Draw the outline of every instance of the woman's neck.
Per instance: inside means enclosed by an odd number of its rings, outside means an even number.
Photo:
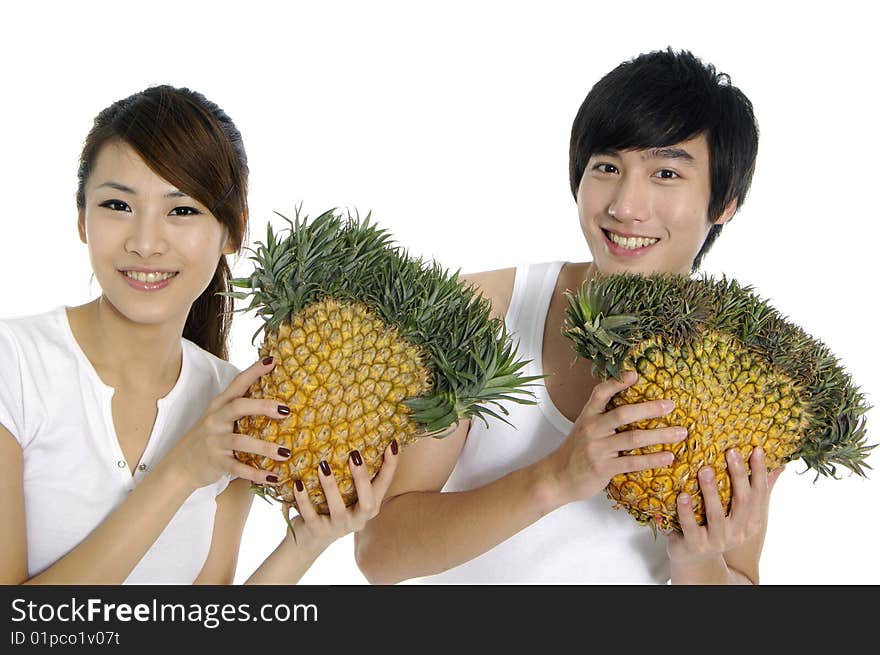
[[[92,302],[68,310],[68,318],[74,337],[104,383],[114,388],[134,387],[153,390],[162,395],[173,387],[179,375],[182,361],[181,337],[183,324],[169,323],[150,325],[134,323],[120,312],[102,296]]]

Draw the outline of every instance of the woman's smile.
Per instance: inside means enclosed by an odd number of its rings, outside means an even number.
[[[155,291],[165,288],[170,285],[172,280],[179,274],[175,271],[162,271],[135,269],[128,269],[119,271],[130,287],[140,291]]]

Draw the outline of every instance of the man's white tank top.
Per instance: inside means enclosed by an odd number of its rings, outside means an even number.
[[[588,500],[573,502],[559,508],[480,556],[437,575],[424,577],[416,581],[425,584],[665,584],[670,576],[665,537],[654,537],[649,527],[640,525],[623,509],[615,509],[613,501],[601,492]],[[531,388],[537,394],[538,406],[507,403],[508,419],[516,428],[490,417],[488,429],[481,420],[473,421],[461,455],[443,491],[461,491],[479,487],[535,462],[558,448],[568,435],[573,425],[552,403],[544,383]],[[524,376],[542,375],[542,351],[545,320],[562,262],[517,266],[513,292],[505,322],[518,346],[518,357],[532,361],[524,368]]]

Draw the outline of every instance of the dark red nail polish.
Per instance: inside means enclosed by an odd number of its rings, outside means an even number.
[[[357,449],[351,452],[350,456],[353,462],[357,466],[361,466],[363,462],[362,457]]]
[[[295,486],[297,491],[302,492],[304,489],[304,485],[302,481],[300,480],[296,480],[295,482]]]
[[[270,483],[274,483],[278,482],[278,477],[275,475],[270,474],[266,476],[266,481]]]
[[[321,470],[325,476],[330,476],[331,474],[331,470],[329,465],[326,461],[322,460],[320,463],[320,466]]]
[[[279,413],[286,416],[290,414],[290,408],[285,405],[283,405],[279,404],[277,408],[278,413]]]
[[[392,440],[391,444],[391,448],[392,454],[397,455],[398,453],[398,444],[396,440]]]
[[[273,356],[269,356],[264,358],[261,362],[264,366],[268,366],[272,364],[274,360]]]
[[[277,451],[279,456],[284,457],[288,457],[291,455],[291,451],[288,448],[284,447],[279,447]]]

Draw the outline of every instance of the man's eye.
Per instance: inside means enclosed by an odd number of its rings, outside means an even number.
[[[186,206],[182,206],[180,207],[175,207],[170,213],[171,215],[178,216],[192,216],[197,215],[201,213],[198,209],[192,207]]]
[[[125,202],[113,199],[102,202],[99,206],[107,208],[113,211],[125,211],[130,212],[131,210],[129,206]]]
[[[662,169],[656,173],[656,176],[662,179],[675,179],[680,177],[677,172],[667,169]]]
[[[613,174],[618,172],[618,169],[614,165],[607,163],[599,163],[593,168],[603,173],[608,173]]]

